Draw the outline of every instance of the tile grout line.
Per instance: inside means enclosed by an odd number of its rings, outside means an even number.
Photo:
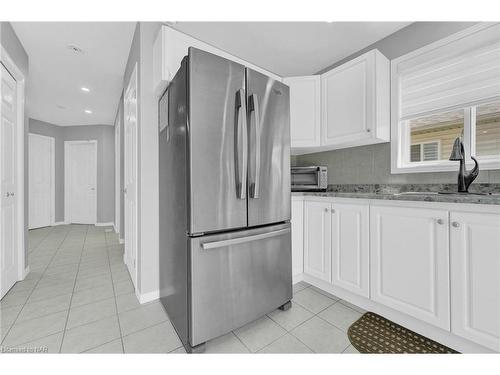
[[[115,304],[116,314],[120,336],[120,339],[122,348],[122,352],[125,353],[124,345],[123,340],[123,335],[121,327],[120,320],[117,303],[116,298],[117,298],[113,278],[113,273],[111,268],[110,257],[108,246],[108,242],[107,237],[105,231],[105,236],[106,250],[108,261],[108,265],[111,277],[111,282],[113,291],[113,295]]]
[[[251,349],[246,345],[234,331],[234,330],[230,332],[242,343],[242,344],[248,351],[249,353],[253,353]]]
[[[314,315],[312,316],[300,324],[292,330],[289,333],[295,338],[309,349],[314,353],[316,353],[316,351],[312,348],[310,347],[298,337],[294,334],[293,333],[292,331],[296,329],[304,324],[315,317],[317,315]]]
[[[59,349],[59,353],[61,353],[65,337],[68,322],[71,308],[72,301],[77,280],[81,262],[81,259],[83,254],[83,250],[86,240],[88,234],[89,226],[87,226],[87,230],[86,231],[85,236],[82,247],[82,250],[80,254],[80,260],[78,264],[77,272],[74,280],[72,293],[71,294],[68,311],[67,314],[62,337]]]
[[[28,302],[31,296],[41,280],[50,264],[56,255],[60,246],[59,244],[59,246],[52,256],[50,260],[45,267],[40,277],[33,288],[32,289],[22,306],[16,317],[10,326],[5,336],[1,342],[0,343],[1,344],[3,345],[11,330],[17,322],[17,320],[19,316]],[[46,235],[43,239],[45,239],[54,229],[55,228],[51,228],[51,229]],[[67,232],[65,237],[61,243],[63,242],[67,235]],[[43,240],[36,246],[38,247]],[[17,345],[21,345],[23,344],[19,344]],[[18,306],[20,305],[15,305]]]
[[[312,312],[304,306],[297,302],[294,302],[314,315],[312,316],[289,331],[286,332],[290,334],[314,353],[316,353],[315,351],[294,334],[291,332],[306,323],[315,317],[317,317],[326,323],[336,328],[345,333],[343,330],[322,318],[319,314],[332,306],[342,301],[342,299],[336,299],[334,303],[328,306],[317,313]],[[306,287],[296,292],[298,293],[307,288],[309,288],[310,284]],[[351,344],[349,340],[349,345],[343,349],[342,354]],[[354,311],[356,311],[348,306],[342,305]],[[324,296],[333,300],[333,299],[325,295]],[[278,325],[280,323],[276,322]],[[266,347],[270,345],[269,343]],[[333,297],[337,298],[336,296]]]

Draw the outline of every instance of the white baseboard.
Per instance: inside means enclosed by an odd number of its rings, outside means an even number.
[[[156,290],[151,292],[140,294],[136,291],[136,295],[141,305],[142,304],[143,304],[159,299],[159,290]]]
[[[70,224],[64,221],[60,221],[62,222],[55,222],[51,225],[54,226],[65,225]]]
[[[103,222],[101,223],[96,223],[95,226],[99,227],[110,226],[114,227],[114,222]]]
[[[30,271],[30,267],[28,264],[27,268],[26,266],[23,272],[22,277],[21,281],[22,280],[24,280],[29,273]]]
[[[303,279],[303,273],[295,275],[293,275],[292,279],[292,283],[295,284],[299,282],[303,281],[304,277]]]
[[[125,243],[124,239],[120,238],[119,237],[119,242],[120,244],[124,244]]]

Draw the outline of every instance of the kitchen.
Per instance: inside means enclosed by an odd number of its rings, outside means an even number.
[[[80,327],[64,327],[16,340],[16,318],[2,331],[2,350],[37,343],[60,334],[54,352],[149,353],[382,353],[500,353],[500,345],[500,113],[500,24],[496,22],[140,22],[130,29],[130,49],[123,61],[123,88],[119,95],[115,136],[116,178],[113,200],[118,213],[104,235],[91,224],[87,232],[105,238],[111,277],[118,265],[130,284],[128,311],[119,311],[124,296],[113,292],[113,312],[101,318],[112,320],[114,333],[102,340],[98,331],[83,330],[98,321],[86,315]],[[5,308],[22,311],[29,303],[12,305],[6,291]],[[1,59],[8,75],[16,59]],[[121,235],[116,226],[125,227],[124,244]],[[72,334],[80,328],[82,341]],[[64,346],[70,337],[75,347]]]
[[[394,34],[316,75],[284,78],[290,90],[291,166],[291,223],[293,283],[304,282],[356,306],[379,315],[461,352],[481,352],[498,351],[500,343],[497,332],[498,318],[498,282],[495,270],[500,240],[499,191],[497,180],[498,160],[493,156],[499,152],[497,129],[500,103],[489,95],[498,91],[498,70],[495,48],[486,46],[494,40],[498,43],[499,25],[478,24],[391,60],[381,52],[390,47],[395,55]],[[194,54],[199,52],[193,46],[230,59],[234,58],[165,26],[157,40],[162,41],[167,66],[178,66],[177,56],[170,58],[169,45],[180,46]],[[406,139],[413,145],[422,126],[427,128],[426,144],[436,139],[444,151],[432,155],[424,148],[423,158],[415,159],[403,150],[407,143],[388,142],[392,139]],[[268,199],[273,215],[288,203],[280,201],[285,180],[260,181],[261,199]],[[260,184],[251,173],[256,141],[249,141],[248,162],[249,210],[254,186]],[[279,158],[281,144],[268,143],[273,148],[275,173],[280,177],[288,162]],[[243,308],[235,315],[249,322],[244,302],[221,292],[211,283],[210,292],[238,302]],[[204,184],[211,201],[223,211],[229,211],[212,199],[221,187]],[[257,109],[248,115],[248,132],[251,136],[259,115]],[[481,172],[470,162],[463,143],[480,159]],[[268,298],[278,307],[290,298],[265,294],[255,299]],[[447,147],[441,129],[463,121],[451,130],[451,142]],[[261,129],[260,156],[267,154],[262,141],[276,136]],[[239,293],[244,293],[235,279],[221,277],[222,284],[234,282]],[[240,322],[224,328],[217,335],[240,326]],[[279,282],[259,270],[259,277]],[[261,223],[286,221],[279,216]],[[209,149],[203,149],[204,160],[209,160]],[[481,137],[483,129],[491,130],[487,138]],[[444,78],[436,83],[437,68]],[[430,25],[422,25],[421,32],[429,32]],[[450,108],[460,108],[458,119]],[[403,91],[409,79],[415,85]],[[250,91],[247,106],[255,101]],[[484,74],[480,85],[474,78]],[[207,227],[206,232],[217,231],[217,227]],[[264,172],[272,168],[261,163]],[[253,277],[247,276],[246,282],[252,284]],[[400,117],[407,107],[410,114]],[[275,198],[265,196],[279,191]],[[408,26],[417,32],[419,25]],[[425,79],[433,79],[431,88]],[[471,88],[465,87],[465,82],[471,82]],[[192,132],[197,125],[192,119]],[[191,144],[193,151],[201,148]],[[406,43],[399,48],[411,48]],[[171,197],[176,202],[182,197]],[[219,304],[231,303],[224,299]],[[173,212],[162,207],[160,211]]]

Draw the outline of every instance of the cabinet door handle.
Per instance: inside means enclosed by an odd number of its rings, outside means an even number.
[[[327,208],[324,209],[325,212],[329,212],[329,209]]]
[[[441,218],[437,219],[437,224],[442,225],[444,223],[443,219],[439,219]]]
[[[331,209],[331,213],[335,213],[335,209]]]
[[[455,222],[452,223],[452,226],[456,228],[460,227],[460,223],[455,221]]]

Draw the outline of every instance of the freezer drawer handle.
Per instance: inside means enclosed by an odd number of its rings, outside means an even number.
[[[247,135],[246,112],[246,104],[245,93],[243,89],[239,89],[236,94],[236,123],[235,152],[236,186],[238,199],[246,200],[247,180]]]
[[[206,250],[206,249],[210,249],[223,247],[233,245],[250,242],[282,235],[290,232],[290,228],[285,228],[287,229],[283,229],[267,233],[264,233],[256,235],[231,239],[206,243],[202,244],[202,248]]]
[[[249,181],[249,190],[250,198],[259,199],[260,161],[260,134],[261,128],[258,98],[256,94],[252,94],[249,98],[249,102],[250,124],[249,126],[250,130],[250,156],[249,169],[251,181]]]

